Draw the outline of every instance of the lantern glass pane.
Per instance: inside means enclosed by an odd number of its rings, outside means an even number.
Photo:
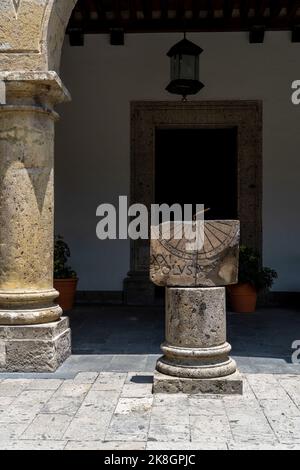
[[[178,55],[176,55],[171,58],[171,80],[176,80],[180,78],[180,56]]]
[[[199,56],[195,57],[195,80],[198,80],[198,82],[200,77],[199,74]]]
[[[200,64],[197,60],[198,58],[192,55],[182,55],[180,58],[180,79],[197,80],[199,73],[197,70],[196,63]]]

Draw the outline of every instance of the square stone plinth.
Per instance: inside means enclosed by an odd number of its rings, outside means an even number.
[[[67,317],[63,317],[59,321],[36,325],[4,326],[0,326],[0,372],[54,372],[67,358],[71,353],[71,332],[69,326],[69,322]]]
[[[197,379],[183,378],[161,374],[162,373],[156,371],[154,375],[153,393],[168,393],[173,394],[177,393],[196,394],[238,394],[242,395],[243,391],[243,383],[241,375],[238,371],[231,375],[219,378],[203,379]]]

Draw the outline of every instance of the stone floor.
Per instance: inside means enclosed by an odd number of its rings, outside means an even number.
[[[300,377],[291,375],[249,374],[245,375],[245,391],[243,396],[218,396],[152,395],[151,374],[106,372],[99,373],[85,372],[76,375],[73,380],[50,379],[7,379],[0,382],[0,449],[136,449],[165,450],[204,449],[300,449]]]
[[[228,328],[234,356],[244,377],[244,396],[221,396],[151,395],[152,375],[163,334],[163,311],[159,308],[94,307],[79,307],[70,314],[73,334],[73,354],[55,374],[0,374],[0,449],[154,449],[158,450],[209,449],[300,449],[300,364],[291,364],[292,342],[300,338],[300,312],[289,310],[263,310],[251,315],[228,314]]]

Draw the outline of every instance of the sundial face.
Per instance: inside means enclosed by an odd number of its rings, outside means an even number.
[[[203,241],[202,246],[191,249],[191,243],[190,236],[187,237],[183,235],[179,240],[177,235],[180,230],[180,226],[176,222],[171,225],[170,235],[170,239],[164,239],[157,234],[162,232],[162,226],[154,227],[151,228],[151,251],[150,274],[151,279],[156,285],[177,286],[218,286],[237,283],[238,269],[238,256],[240,225],[238,221],[224,221],[205,221],[202,235],[201,236]],[[195,225],[190,225],[190,231],[195,230]]]

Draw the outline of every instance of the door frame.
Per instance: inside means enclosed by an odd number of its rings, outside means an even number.
[[[155,198],[155,132],[157,128],[237,128],[238,196],[238,215],[241,222],[241,242],[253,248],[262,254],[262,205],[263,183],[262,141],[263,127],[263,103],[259,100],[224,100],[220,101],[190,101],[186,102],[168,101],[131,101],[131,170],[130,193],[131,203],[144,203],[149,209]],[[149,244],[148,240],[131,241],[130,272],[133,277],[135,272],[140,280],[143,274],[148,277],[150,257]]]

